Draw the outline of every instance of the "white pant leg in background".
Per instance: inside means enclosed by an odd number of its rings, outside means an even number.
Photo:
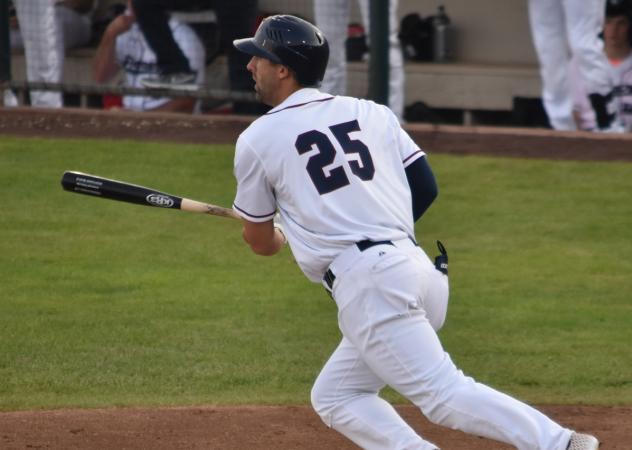
[[[347,78],[346,43],[350,12],[350,0],[314,0],[315,20],[317,27],[323,32],[329,43],[330,49],[329,62],[322,85],[322,91],[337,95],[347,95]],[[398,36],[399,26],[399,20],[397,12],[398,0],[391,0],[389,6],[389,106],[401,122],[403,117],[405,80],[403,55]],[[370,16],[368,0],[358,0],[364,26],[368,38],[370,31]]]
[[[533,408],[508,396],[476,382],[457,369],[443,349],[434,328],[442,322],[441,314],[433,311],[436,307],[444,310],[447,303],[447,278],[443,289],[440,285],[443,278],[423,251],[416,247],[406,249],[383,245],[358,252],[346,269],[336,274],[333,294],[339,309],[339,325],[344,338],[321,372],[312,391],[312,404],[324,422],[365,449],[433,449],[432,445],[417,435],[378,394],[383,385],[389,385],[415,404],[431,422],[444,426],[507,443],[521,450],[565,450],[572,433]]]
[[[69,49],[89,44],[92,36],[92,24],[90,14],[81,14],[63,4],[55,4],[55,12],[58,23],[58,26],[61,31],[62,44],[64,49]],[[10,41],[12,49],[24,49],[24,45],[20,30],[11,28],[10,31]]]
[[[328,41],[330,50],[329,61],[321,87],[321,91],[336,95],[346,95],[347,89],[346,41],[348,33],[348,28],[350,8],[350,4],[349,0],[315,0],[314,5],[315,19],[316,25],[323,33]]]
[[[605,0],[564,0],[564,13],[567,18],[567,25],[570,47],[585,84],[587,94],[597,93],[603,95],[609,94],[613,88],[609,70],[609,64],[603,49],[603,41],[597,36],[603,31],[605,12]]]
[[[398,118],[401,123],[403,121],[405,81],[404,62],[403,53],[398,35],[399,31],[398,0],[390,0],[389,5],[389,96],[388,105]],[[370,35],[370,12],[368,0],[358,0],[366,33],[368,38]]]
[[[59,24],[56,18],[53,0],[20,0],[15,3],[16,12],[25,49],[27,76],[28,82],[41,82],[58,83],[62,81],[64,52]],[[30,91],[31,106],[57,108],[62,106],[62,96],[60,92],[46,91]]]
[[[551,125],[555,130],[573,130],[577,129],[572,113],[573,103],[569,78],[569,67],[571,55],[567,38],[565,15],[561,0],[529,0],[529,16],[533,41],[539,60],[542,85],[542,101]]]

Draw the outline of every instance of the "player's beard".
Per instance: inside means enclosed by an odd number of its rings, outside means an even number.
[[[264,103],[263,99],[262,98],[261,93],[260,93],[258,85],[255,83],[254,89],[255,91],[255,96],[256,100],[262,103]]]
[[[258,101],[269,106],[275,106],[272,101],[271,98],[272,87],[268,84],[269,85],[262,84],[262,80],[258,81],[260,82],[255,81],[255,96]]]

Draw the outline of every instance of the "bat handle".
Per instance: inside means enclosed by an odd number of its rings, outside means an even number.
[[[183,198],[182,200],[180,209],[183,210],[192,212],[203,213],[235,219],[240,220],[240,216],[231,209],[211,204],[201,202],[194,200]]]

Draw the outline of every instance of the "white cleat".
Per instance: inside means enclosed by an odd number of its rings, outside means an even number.
[[[196,82],[196,77],[195,73],[187,72],[178,72],[180,73],[166,74],[161,74],[153,76],[148,76],[140,80],[140,82],[144,87],[154,89],[172,89],[192,91],[198,89]]]
[[[607,134],[619,134],[626,133],[627,130],[626,130],[625,126],[617,122],[614,122],[605,128],[596,130],[599,132]]]
[[[578,433],[573,433],[570,440],[567,450],[598,450],[599,446],[599,442],[594,436],[586,434]]]

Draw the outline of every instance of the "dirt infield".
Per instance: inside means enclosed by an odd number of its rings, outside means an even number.
[[[282,450],[349,450],[358,448],[333,431],[328,429],[309,407],[196,407],[182,408],[76,410],[0,413],[0,448],[8,450],[29,449],[57,449],[62,450],[113,449],[191,450],[200,449],[243,450],[259,449]],[[630,450],[629,430],[632,407],[624,408],[545,406],[540,409],[567,427],[591,432],[597,435],[602,443],[602,450]],[[509,446],[430,424],[411,406],[399,406],[398,410],[411,426],[425,437],[445,450],[509,450]]]
[[[241,450],[246,449],[350,449],[357,448],[325,426],[308,406],[274,407],[209,407],[33,411],[0,413],[0,449],[20,449],[154,449],[158,450],[203,449]],[[233,143],[239,134],[253,119],[246,117],[216,116],[197,117],[153,114],[114,113],[86,110],[36,110],[28,108],[0,109],[0,135],[16,135],[46,137],[87,137],[197,143]],[[406,125],[407,130],[428,153],[479,154],[513,157],[605,161],[632,161],[632,135],[623,136],[583,133],[562,133],[545,130],[418,125]],[[602,450],[628,450],[632,448],[629,435],[632,424],[632,407],[545,406],[539,408],[567,427],[594,433],[602,442]],[[398,410],[415,429],[445,450],[498,450],[511,447],[430,424],[413,406],[399,406]]]

